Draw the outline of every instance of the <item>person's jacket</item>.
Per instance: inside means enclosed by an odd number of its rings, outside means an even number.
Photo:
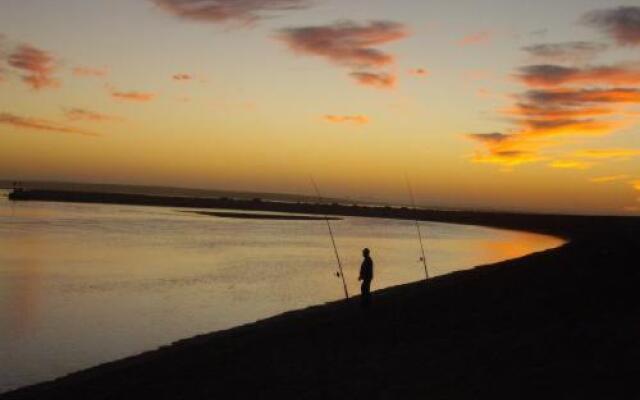
[[[373,262],[371,258],[369,257],[365,257],[361,265],[360,272],[360,279],[365,280],[372,280],[373,278]]]

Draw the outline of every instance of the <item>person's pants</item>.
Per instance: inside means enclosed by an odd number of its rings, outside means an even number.
[[[370,306],[371,302],[371,297],[370,290],[371,280],[363,280],[361,284],[361,303],[363,307],[366,307]]]

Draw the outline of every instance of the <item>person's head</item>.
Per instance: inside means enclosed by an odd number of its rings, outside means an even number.
[[[363,256],[365,257],[369,257],[370,253],[370,250],[368,248],[364,248],[362,251]]]

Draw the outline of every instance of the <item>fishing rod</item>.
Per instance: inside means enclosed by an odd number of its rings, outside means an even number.
[[[422,238],[422,235],[419,222],[418,217],[413,190],[411,184],[407,175],[405,173],[405,179],[410,197],[415,219],[414,219],[418,237],[419,245],[420,243],[421,256],[420,260],[423,264],[425,273],[425,280],[429,279],[428,267],[427,266],[425,251]]]
[[[349,295],[343,271],[342,264],[340,259],[332,229],[328,215],[324,213],[324,217],[330,236],[331,240],[338,266],[338,274],[342,280],[345,297],[347,299],[349,299]],[[318,200],[318,204],[321,204],[321,198],[319,190],[315,181],[311,175],[310,179],[315,191]]]

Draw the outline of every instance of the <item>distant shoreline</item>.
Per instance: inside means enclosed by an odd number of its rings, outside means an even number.
[[[636,366],[640,351],[637,341],[640,276],[640,217],[599,217],[417,210],[395,208],[214,199],[199,199],[42,191],[24,191],[10,195],[16,201],[32,200],[236,209],[410,219],[489,226],[542,233],[568,239],[564,246],[509,260],[374,292],[373,308],[368,313],[360,309],[357,298],[293,311],[243,326],[186,339],[161,348],[0,395],[1,400],[38,399],[148,398],[153,399],[269,398],[286,399],[357,398],[426,398],[430,399],[517,398],[637,398],[639,394]]]
[[[139,194],[27,189],[10,192],[9,199],[13,201],[44,201],[134,205],[193,208],[208,208],[238,210],[337,216],[350,216],[429,221],[493,227],[528,231],[558,236],[564,239],[581,234],[579,227],[588,221],[618,221],[630,219],[635,217],[599,216],[586,217],[569,215],[533,214],[506,212],[460,211],[418,209],[416,210],[405,207],[349,205],[334,203],[289,202],[257,199],[212,198],[173,196],[159,196]]]
[[[186,211],[186,213],[196,214],[208,216],[212,216],[222,218],[245,219],[254,219],[277,220],[300,221],[308,221],[339,220],[342,218],[311,216],[288,214],[275,214],[253,213],[227,212],[217,212],[195,211]]]

